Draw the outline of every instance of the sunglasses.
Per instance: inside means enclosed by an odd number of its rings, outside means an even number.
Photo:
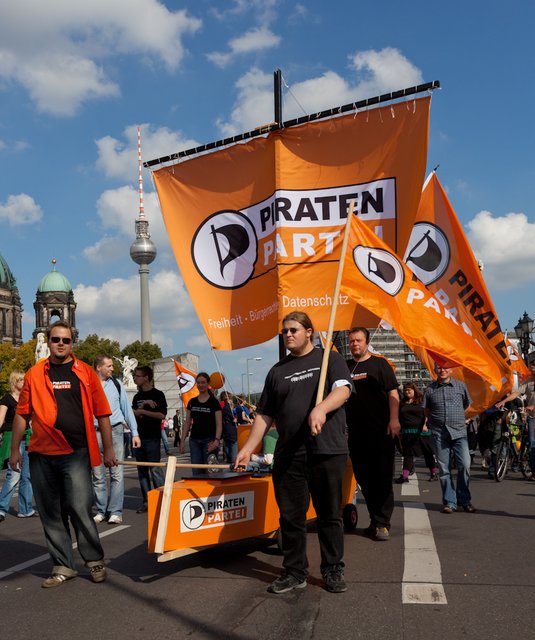
[[[288,334],[289,333],[293,335],[299,331],[300,331],[300,328],[291,327],[289,328],[283,328],[281,333],[284,335]]]
[[[73,339],[69,338],[54,336],[50,338],[50,342],[57,344],[60,343],[67,344],[65,345],[71,344],[72,340]]]

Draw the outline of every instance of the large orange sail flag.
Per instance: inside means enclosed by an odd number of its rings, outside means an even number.
[[[197,374],[184,367],[174,359],[173,359],[177,381],[184,408],[186,408],[191,399],[199,395],[199,392],[196,383],[196,376]]]
[[[412,273],[399,257],[355,215],[351,225],[348,248],[345,258],[341,291],[388,322],[407,343],[431,351],[446,362],[463,363],[465,367],[494,385],[500,384],[501,372],[496,362],[491,360],[476,341],[466,333],[448,312],[447,308]]]
[[[489,358],[495,361],[501,372],[500,384],[492,386],[480,378],[464,371],[464,367],[455,370],[452,374],[465,380],[473,400],[472,408],[476,413],[484,410],[502,398],[511,389],[513,382],[513,371],[511,355],[516,358],[509,343],[505,338],[479,266],[460,223],[434,171],[425,183],[415,222],[404,255],[404,261],[418,278],[445,306],[449,315],[461,325],[463,329],[477,340]],[[432,363],[423,356],[424,364],[432,369]]]
[[[349,202],[354,199],[359,216],[394,249],[405,246],[417,208],[425,173],[430,99],[424,98],[280,130],[263,137],[159,169],[153,173],[163,216],[177,262],[200,320],[212,346],[217,349],[235,349],[264,342],[278,333],[282,316],[297,308],[309,312],[318,330],[327,330],[343,230]],[[335,329],[347,329],[356,319],[357,307],[353,301],[340,297]]]

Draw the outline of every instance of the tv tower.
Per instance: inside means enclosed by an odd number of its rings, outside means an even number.
[[[130,255],[133,261],[139,265],[140,285],[141,317],[141,342],[152,342],[151,320],[150,315],[149,279],[149,264],[153,262],[156,257],[157,253],[156,247],[150,238],[149,227],[149,222],[145,217],[143,197],[143,186],[141,152],[141,140],[140,127],[138,127],[138,172],[139,194],[139,212],[138,217],[135,222],[136,239],[131,246],[130,251]]]

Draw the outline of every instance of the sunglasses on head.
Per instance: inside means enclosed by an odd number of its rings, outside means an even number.
[[[293,334],[297,333],[300,329],[301,328],[290,327],[288,328],[283,328],[281,333],[284,335],[288,334],[289,333],[293,335]]]
[[[54,336],[50,338],[50,342],[57,344],[59,343],[68,344],[66,345],[71,344],[72,340],[71,338],[70,338]]]

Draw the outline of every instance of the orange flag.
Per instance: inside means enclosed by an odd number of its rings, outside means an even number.
[[[310,314],[318,331],[327,329],[337,266],[340,258],[342,236],[349,202],[354,199],[359,216],[394,249],[405,247],[420,197],[426,166],[430,101],[428,97],[284,129],[152,172],[170,241],[185,284],[211,345],[217,349],[236,349],[264,342],[278,333],[281,319],[291,310],[300,309]],[[336,329],[345,329],[356,321],[357,305],[346,297],[340,298]]]
[[[479,413],[498,401],[511,390],[513,383],[513,364],[511,356],[518,358],[516,353],[504,335],[477,261],[474,255],[461,225],[434,171],[425,183],[416,218],[404,255],[404,261],[421,282],[440,300],[451,316],[455,317],[464,330],[475,338],[490,359],[495,361],[501,373],[499,384],[490,385],[473,374],[468,374],[461,368],[454,371],[453,376],[463,378],[473,399],[472,410]],[[433,375],[432,364],[418,353]],[[514,365],[529,372],[521,360]]]
[[[433,352],[445,361],[463,365],[492,384],[497,385],[501,380],[501,374],[497,363],[490,359],[473,337],[467,334],[438,298],[431,293],[412,273],[394,252],[361,221],[358,216],[354,216],[351,224],[348,248],[345,258],[341,291],[392,325],[405,342]]]
[[[199,392],[196,383],[196,374],[183,366],[175,360],[173,360],[175,368],[175,371],[179,388],[179,392],[185,409],[190,401],[189,400],[199,395]]]

